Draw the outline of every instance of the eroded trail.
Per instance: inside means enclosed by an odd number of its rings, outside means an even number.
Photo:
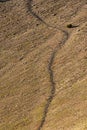
[[[42,130],[41,129],[43,126],[45,122],[47,115],[49,107],[54,97],[55,93],[55,83],[54,76],[54,72],[52,68],[55,56],[59,48],[59,43],[54,49],[50,57],[48,66],[48,70],[50,78],[51,88],[49,89],[51,89],[49,97],[47,100],[47,102],[45,106],[43,116],[40,124],[38,128],[38,130]],[[58,27],[53,27],[55,26],[50,25],[47,23],[39,16],[34,12],[33,11],[32,6],[33,8],[32,3],[34,1],[30,0],[29,0],[27,4],[28,8],[28,10],[32,15],[33,16],[38,19],[38,20],[44,24],[48,27],[53,29],[57,29],[56,30],[61,32],[62,34],[63,32],[63,36],[64,34],[62,41],[61,39],[60,48],[65,44],[69,37],[69,36],[68,32]]]
[[[54,61],[55,56],[59,48],[59,45],[57,45],[53,51],[50,57],[49,64],[48,65],[48,69],[50,77],[51,87],[51,91],[49,97],[47,101],[47,103],[45,107],[43,117],[40,125],[38,129],[38,130],[42,130],[41,129],[43,126],[45,122],[46,117],[48,112],[49,107],[54,97],[55,93],[55,84],[56,86],[54,78],[54,72],[52,68]],[[64,45],[65,44],[69,37],[67,32],[65,32],[65,36],[61,42],[61,46],[60,47],[61,49],[62,45]],[[61,31],[61,30],[60,29],[60,31]],[[63,33],[64,33],[64,32],[63,31]]]

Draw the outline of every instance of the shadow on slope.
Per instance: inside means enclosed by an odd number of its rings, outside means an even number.
[[[0,2],[6,2],[11,0],[0,0]]]

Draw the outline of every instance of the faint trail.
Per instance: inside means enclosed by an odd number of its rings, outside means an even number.
[[[42,119],[41,123],[38,129],[38,130],[42,130],[41,129],[43,126],[45,122],[47,115],[49,107],[54,97],[55,91],[55,84],[54,77],[54,73],[52,69],[52,66],[54,61],[55,55],[59,48],[59,46],[58,44],[52,53],[49,61],[48,68],[49,73],[50,77],[51,87],[51,91],[48,99],[45,107]],[[66,36],[62,42],[61,43],[61,48],[63,44],[64,45],[68,39],[69,35],[68,37],[68,32],[67,35],[65,33]]]
[[[51,89],[49,97],[47,100],[47,102],[45,106],[42,119],[40,124],[38,128],[38,130],[42,130],[41,129],[43,126],[45,122],[47,115],[49,107],[54,97],[55,91],[55,84],[54,77],[53,73],[54,73],[52,69],[52,66],[54,61],[55,55],[58,50],[59,46],[59,44],[58,44],[53,51],[50,58],[48,66],[49,75],[50,75]],[[32,0],[28,0],[27,7],[28,5],[28,11],[36,18],[48,27],[55,29],[59,31],[59,30],[64,34],[64,38],[62,39],[60,48],[65,44],[69,37],[68,31],[67,33],[65,30],[64,30],[60,28],[52,26],[47,23],[40,17],[34,12],[33,13],[32,7],[32,3],[33,1]]]
[[[54,97],[55,93],[55,87],[54,74],[52,67],[54,61],[55,55],[57,52],[59,48],[59,45],[57,45],[53,51],[50,58],[48,66],[48,69],[50,77],[51,87],[51,91],[48,99],[45,107],[43,115],[40,126],[39,126],[38,130],[42,130],[41,129],[43,126],[45,122],[47,115],[49,107]],[[69,37],[68,33],[66,31],[65,33],[65,38],[62,40],[60,48],[65,44]],[[60,29],[60,31],[61,31],[61,30]],[[64,34],[64,31],[63,32]]]
[[[27,5],[28,10],[33,16],[46,25],[47,25],[45,21],[43,21],[43,19],[38,16],[35,12],[33,12],[32,8],[32,4],[33,0],[28,0]]]

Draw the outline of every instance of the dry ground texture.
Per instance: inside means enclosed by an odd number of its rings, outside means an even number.
[[[85,0],[9,0],[6,2],[0,2],[0,130],[87,130],[87,1]],[[67,24],[71,24],[75,27],[71,28],[67,28]]]

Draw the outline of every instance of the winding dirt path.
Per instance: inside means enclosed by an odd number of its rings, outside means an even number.
[[[54,49],[52,53],[51,54],[49,61],[48,67],[48,71],[49,73],[51,86],[50,87],[51,91],[50,92],[49,99],[48,97],[47,102],[45,106],[42,119],[40,124],[37,130],[41,130],[45,122],[48,112],[49,107],[54,97],[55,93],[55,83],[54,76],[54,72],[52,68],[54,61],[55,56],[59,48],[59,43]],[[32,4],[33,0],[28,0],[27,7],[28,5],[28,10],[32,15],[32,16],[36,18],[41,22],[47,26],[49,28],[51,28],[61,32],[61,34],[62,32],[64,36],[63,37],[61,41],[60,48],[61,49],[65,44],[69,38],[70,36],[67,31],[62,29],[63,28],[53,26],[48,24],[49,23],[47,23],[39,16],[34,12],[32,6],[33,8]],[[74,15],[76,15],[81,8],[81,6],[75,10],[73,14]],[[79,27],[77,26],[72,26],[75,27]]]
[[[42,130],[41,129],[43,126],[45,122],[47,115],[49,107],[54,97],[55,92],[55,88],[54,73],[52,67],[54,60],[56,52],[57,53],[59,46],[59,44],[58,44],[53,51],[50,57],[48,67],[48,71],[50,76],[51,88],[50,94],[48,100],[47,98],[47,102],[45,106],[43,116],[40,124],[38,128],[38,130]],[[55,29],[58,31],[62,31],[60,32],[64,34],[63,40],[62,38],[60,49],[64,44],[65,44],[69,37],[69,36],[68,32],[58,27],[56,27],[52,26],[47,23],[40,17],[34,12],[33,13],[32,7],[32,3],[33,1],[32,0],[28,0],[27,7],[28,5],[28,10],[32,15],[33,16],[36,18],[48,27]]]
[[[55,85],[54,76],[54,72],[52,68],[53,63],[54,61],[55,55],[57,52],[59,48],[59,45],[57,45],[53,51],[50,57],[49,64],[48,65],[48,69],[50,77],[51,87],[51,91],[48,99],[45,107],[42,119],[41,123],[38,129],[38,130],[42,130],[41,129],[43,126],[45,122],[46,117],[48,112],[49,107],[54,97],[55,93]],[[68,39],[69,37],[68,33],[66,32],[65,31],[65,36],[66,36],[61,43],[61,48],[62,46],[63,45],[64,45]],[[61,31],[61,30],[60,29],[60,31]],[[64,33],[64,32],[63,31],[63,33]]]

